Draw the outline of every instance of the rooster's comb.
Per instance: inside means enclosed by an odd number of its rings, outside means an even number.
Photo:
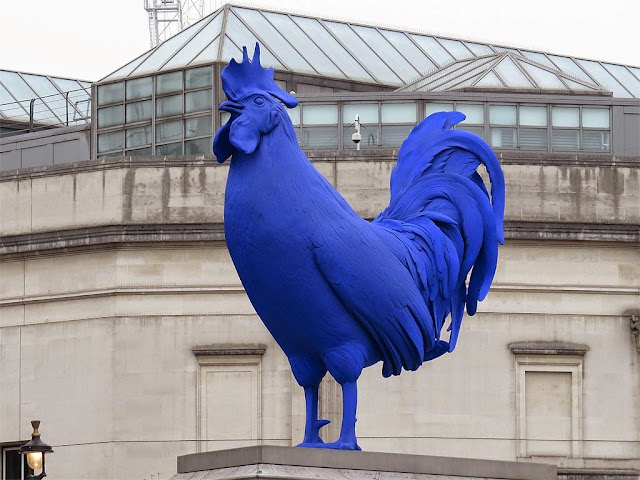
[[[223,70],[221,74],[223,90],[229,99],[233,101],[238,101],[245,96],[251,93],[265,92],[280,100],[289,108],[294,108],[298,103],[297,99],[280,88],[274,81],[273,67],[263,68],[260,64],[260,49],[257,42],[252,61],[249,60],[246,45],[243,49],[243,61],[239,63],[233,58]]]

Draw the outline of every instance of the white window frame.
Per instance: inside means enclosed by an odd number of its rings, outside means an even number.
[[[245,345],[215,345],[195,347],[193,351],[198,364],[196,386],[196,428],[197,452],[205,451],[208,441],[205,436],[207,421],[205,406],[206,402],[206,391],[203,387],[206,373],[212,371],[226,372],[235,371],[240,367],[247,369],[256,375],[256,396],[251,400],[256,402],[255,409],[257,416],[252,419],[252,435],[251,442],[255,445],[260,445],[262,436],[262,423],[261,378],[262,374],[261,370],[262,356],[265,350],[265,345],[247,344]]]
[[[571,415],[570,458],[581,458],[583,454],[583,368],[584,355],[589,348],[584,345],[557,343],[529,342],[508,345],[514,355],[515,366],[516,418],[516,442],[517,458],[529,458],[536,455],[528,439],[527,433],[526,402],[526,387],[525,376],[527,372],[546,372],[571,373]]]

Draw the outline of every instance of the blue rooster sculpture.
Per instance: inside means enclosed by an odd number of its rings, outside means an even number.
[[[225,194],[224,227],[229,251],[246,292],[260,318],[287,356],[296,380],[304,389],[307,407],[303,447],[359,450],[355,430],[358,379],[363,369],[382,361],[383,377],[418,369],[422,363],[454,350],[464,311],[473,316],[478,301],[486,297],[497,266],[498,243],[503,243],[504,177],[495,154],[479,136],[450,128],[465,118],[460,112],[436,112],[414,128],[400,149],[396,168],[392,172],[390,205],[371,222],[362,219],[315,168],[300,149],[292,123],[283,105],[292,109],[299,102],[273,82],[273,68],[265,69],[260,65],[258,44],[251,62],[245,47],[241,64],[232,59],[222,73],[222,85],[228,99],[218,108],[230,113],[230,120],[217,131],[212,149],[220,163],[232,156]],[[318,431],[330,421],[318,418],[318,387],[327,370],[341,386],[343,394],[343,416],[339,440],[324,444]],[[491,181],[491,196],[476,170],[483,163]],[[448,340],[443,339],[443,324],[451,314]]]

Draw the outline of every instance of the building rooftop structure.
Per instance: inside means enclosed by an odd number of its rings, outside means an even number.
[[[273,66],[275,70],[294,72],[330,78],[350,80],[388,87],[401,88],[423,77],[462,60],[472,60],[505,52],[525,58],[525,72],[509,69],[509,61],[500,62],[506,81],[487,85],[511,87],[513,82],[520,88],[529,81],[537,88],[547,88],[544,77],[551,79],[548,87],[568,88],[586,83],[611,92],[618,98],[640,98],[640,68],[566,56],[482,43],[355,23],[227,4],[212,14],[102,79],[99,83],[168,71],[177,68],[217,62],[227,62],[232,58],[241,56],[241,47],[259,42],[263,48],[262,61],[265,66]],[[536,72],[547,69],[561,73],[562,81],[556,82],[544,73],[525,82],[518,77],[527,76],[529,63]]]
[[[618,156],[640,154],[636,136],[640,123],[634,109],[640,107],[640,67],[636,67],[384,27],[232,4],[226,5],[93,84],[90,97],[87,82],[0,70],[0,121],[12,128],[4,136],[47,128],[91,123],[90,158],[94,160],[120,156],[169,155],[210,155],[213,132],[225,122],[227,113],[218,113],[216,107],[225,98],[219,80],[221,71],[231,58],[241,58],[243,46],[261,45],[261,64],[274,67],[276,83],[297,96],[300,106],[290,112],[301,146],[306,149],[354,149],[351,137],[355,115],[360,115],[363,137],[360,148],[398,147],[413,127],[434,110],[457,109],[468,117],[459,127],[481,135],[495,150],[522,150],[552,153],[604,153]],[[0,164],[0,169],[39,165],[37,157],[24,162],[16,152]]]
[[[79,125],[90,122],[91,100],[90,95],[91,83],[86,81],[20,72],[4,70],[0,70],[0,128],[4,134],[14,134],[60,126]]]

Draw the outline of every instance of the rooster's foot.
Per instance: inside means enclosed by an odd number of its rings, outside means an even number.
[[[297,447],[308,448],[326,448],[324,443],[320,438],[318,442],[303,442],[297,445]]]
[[[330,420],[322,419],[316,419],[313,423],[311,427],[305,432],[305,436],[302,443],[298,445],[299,447],[316,448],[324,445],[324,441],[320,438],[319,432],[321,428],[330,423]]]
[[[346,450],[350,450],[361,451],[361,449],[355,440],[353,441],[345,441],[337,440],[339,441],[323,444],[321,448],[333,449]]]

